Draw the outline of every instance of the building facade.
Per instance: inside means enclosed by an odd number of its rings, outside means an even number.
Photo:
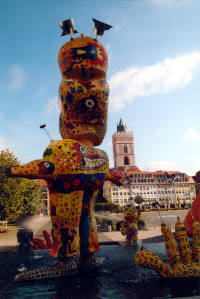
[[[107,184],[104,188],[104,195],[107,199],[116,204],[123,206],[129,204],[135,204],[134,199],[138,196],[142,197],[143,201],[141,205],[144,209],[151,209],[154,202],[158,202],[162,208],[178,208],[186,206],[190,207],[196,195],[195,189],[195,185],[193,179],[185,174],[180,172],[175,172],[157,171],[153,172],[139,171],[131,171],[127,173],[129,177],[130,186],[122,186],[118,187],[111,183],[107,183]]]
[[[143,198],[143,203],[140,205],[145,209],[151,209],[154,202],[158,202],[162,208],[180,208],[186,205],[190,207],[196,195],[195,188],[195,183],[192,177],[188,176],[187,174],[176,171],[154,171],[156,172],[141,171],[135,164],[134,142],[133,133],[127,131],[126,125],[121,118],[117,128],[117,132],[114,133],[112,138],[113,144],[113,148],[114,168],[124,170],[129,178],[129,184],[119,187],[110,182],[106,182],[104,185],[104,197],[110,201],[121,206],[129,204],[135,204],[134,199],[139,196]]]

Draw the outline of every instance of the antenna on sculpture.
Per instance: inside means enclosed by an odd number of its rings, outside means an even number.
[[[40,124],[40,129],[43,129],[49,138],[51,142],[53,141],[50,136],[46,129],[46,124],[42,124],[41,126]]]
[[[64,21],[61,21],[59,24],[62,30],[63,30],[61,36],[69,35],[71,36],[71,40],[73,40],[73,39],[72,35],[78,33],[78,31],[73,29],[74,23],[73,18],[71,18]]]
[[[95,25],[94,31],[92,32],[96,35],[96,39],[97,41],[97,36],[101,36],[102,37],[104,33],[105,30],[108,30],[114,26],[112,26],[110,25],[97,20],[98,19],[92,18],[93,21]]]

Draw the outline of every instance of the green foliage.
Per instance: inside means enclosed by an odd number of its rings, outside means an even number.
[[[111,213],[113,212],[117,213],[122,212],[123,209],[118,205],[110,202],[106,202],[108,203],[96,203],[95,206],[95,210],[98,211],[110,211]]]
[[[98,226],[98,224],[105,225],[103,224],[108,225],[110,225],[112,227],[112,231],[116,231],[116,224],[120,221],[114,218],[109,217],[109,216],[98,214],[95,215],[95,216],[96,220]]]
[[[34,181],[22,178],[11,178],[7,177],[5,178],[1,178],[0,185],[0,219],[16,220],[22,214],[33,214],[36,210],[37,207],[41,207],[41,202],[42,195],[39,186]],[[18,158],[8,149],[4,151],[0,151],[0,167],[4,167],[19,166],[20,164]]]

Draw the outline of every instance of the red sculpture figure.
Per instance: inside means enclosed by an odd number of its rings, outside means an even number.
[[[126,236],[126,245],[129,246],[135,246],[138,238],[138,222],[141,218],[141,212],[134,207],[130,206],[128,206],[125,211],[124,214],[124,219],[121,223],[121,233]]]

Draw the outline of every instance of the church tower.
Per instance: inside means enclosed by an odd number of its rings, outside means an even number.
[[[133,132],[128,132],[127,129],[126,125],[121,118],[119,124],[117,124],[117,132],[114,133],[112,137],[113,150],[114,164],[114,168],[123,169],[128,168],[128,170],[140,170],[136,167],[135,162],[134,145],[134,141]]]

